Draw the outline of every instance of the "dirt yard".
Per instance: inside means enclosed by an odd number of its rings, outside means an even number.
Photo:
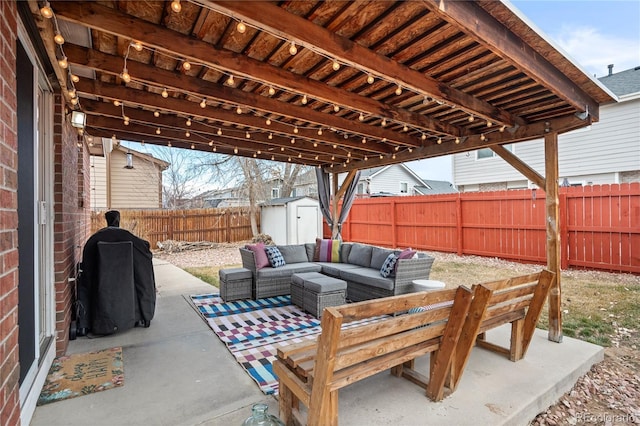
[[[554,405],[530,421],[528,425],[621,425],[640,424],[640,332],[640,276],[628,274],[617,274],[595,271],[569,270],[562,273],[562,286],[563,332],[565,336],[575,337],[605,346],[605,359],[579,380],[571,391],[566,394]],[[446,282],[447,286],[468,285],[536,271],[540,269],[540,265],[519,264],[498,259],[473,256],[460,257],[453,254],[430,252],[436,258],[430,278]],[[154,255],[184,269],[211,276],[222,266],[237,265],[241,263],[238,247],[245,244],[213,244],[191,247],[181,252],[178,244],[171,251],[158,251]],[[542,314],[541,325],[545,327],[547,311]]]

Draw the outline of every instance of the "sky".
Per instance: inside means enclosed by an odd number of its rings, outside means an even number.
[[[640,0],[512,0],[511,4],[520,11],[534,28],[545,35],[571,59],[575,62],[588,74],[599,78],[608,74],[607,65],[614,64],[613,73],[640,66]],[[452,181],[452,157],[446,156],[406,164],[420,177],[426,179]]]

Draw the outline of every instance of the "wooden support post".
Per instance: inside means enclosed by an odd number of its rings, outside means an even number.
[[[548,339],[555,342],[562,342],[561,280],[561,251],[559,226],[560,222],[559,212],[558,163],[558,134],[553,132],[545,135],[545,167],[546,219],[547,253],[547,268],[556,274],[556,280],[549,293],[549,324]]]

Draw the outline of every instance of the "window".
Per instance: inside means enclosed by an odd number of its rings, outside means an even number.
[[[400,182],[400,193],[408,193],[408,183],[406,182]]]
[[[494,151],[489,148],[483,148],[476,151],[476,159],[481,159],[497,157],[497,156]],[[513,145],[511,144],[507,144],[503,145],[503,147],[508,150],[512,152],[513,152]]]
[[[280,189],[276,187],[277,188],[272,188],[271,194],[271,198],[279,198],[280,190]]]

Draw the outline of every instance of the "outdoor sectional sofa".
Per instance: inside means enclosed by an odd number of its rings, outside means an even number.
[[[252,295],[254,299],[290,294],[291,278],[293,273],[316,272],[347,281],[347,300],[360,301],[408,293],[413,292],[413,281],[417,279],[428,279],[434,258],[422,253],[417,253],[413,258],[397,260],[395,273],[385,278],[381,273],[381,268],[391,253],[398,255],[402,252],[360,243],[341,243],[339,249],[339,261],[329,262],[313,261],[317,257],[316,243],[312,243],[295,245],[277,245],[285,264],[276,268],[269,266],[257,268],[255,252],[246,248],[240,248],[243,267],[252,272]]]

